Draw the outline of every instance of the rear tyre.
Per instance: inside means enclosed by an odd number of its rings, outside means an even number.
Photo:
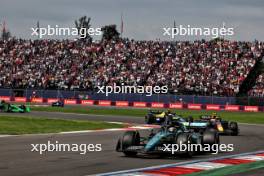
[[[216,150],[212,147],[216,144],[219,144],[220,142],[219,136],[218,132],[214,129],[209,129],[211,130],[206,130],[203,135],[203,142],[204,146],[205,144],[210,146],[210,151],[213,151],[213,149]]]
[[[154,122],[154,120],[153,116],[148,115],[146,116],[145,117],[145,123],[148,124],[153,124]]]
[[[127,131],[123,136],[118,145],[120,145],[121,146],[123,151],[124,151],[123,153],[127,156],[133,156],[137,155],[137,152],[135,151],[125,151],[128,147],[133,146],[138,146],[140,143],[140,136],[138,131]]]
[[[239,131],[237,122],[231,122],[230,121],[229,128],[231,131],[231,135],[236,136],[238,135]]]
[[[180,145],[184,144],[186,145],[191,144],[194,142],[191,139],[191,134],[187,133],[182,133],[178,135],[176,139],[176,141],[175,141],[178,146],[179,148],[180,146]],[[177,154],[181,157],[189,158],[193,156],[193,151],[189,151],[187,148],[185,151],[179,151],[179,154]]]
[[[12,112],[12,108],[10,104],[8,104],[7,107],[7,112]]]

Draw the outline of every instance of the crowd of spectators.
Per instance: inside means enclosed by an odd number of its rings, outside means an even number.
[[[264,50],[264,43],[256,42],[216,41],[179,41],[175,42],[153,41],[137,41],[127,39],[95,42],[89,43],[79,40],[31,40],[11,39],[7,41],[0,40],[0,87],[17,88],[50,89],[64,89],[71,90],[75,89],[86,90],[95,90],[97,86],[118,84],[131,85],[160,86],[167,85],[171,93],[189,93],[203,95],[215,95],[232,96],[238,93],[239,87]]]
[[[151,85],[156,84],[163,84],[168,85],[176,92],[188,92],[205,95],[220,95],[233,96],[239,92],[239,88],[249,72],[255,64],[257,59],[260,57],[263,51],[264,47],[263,43],[237,42],[228,41],[218,42],[213,42],[196,41],[192,42],[180,42],[176,44],[176,51],[175,55],[167,55],[164,59],[159,68],[149,77],[148,81]]]
[[[264,97],[264,73],[258,76],[260,77],[257,78],[255,86],[252,88],[253,89],[249,91],[249,96],[262,97]]]

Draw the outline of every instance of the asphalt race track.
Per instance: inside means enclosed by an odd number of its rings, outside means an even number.
[[[7,176],[13,176],[24,175],[31,176],[35,175],[78,176],[91,175],[101,173],[145,167],[171,163],[187,161],[191,159],[171,158],[130,158],[124,157],[122,153],[115,152],[115,147],[118,137],[123,132],[117,131],[107,132],[75,133],[73,134],[56,134],[34,135],[29,135],[5,137],[0,137],[0,175]],[[192,159],[202,159],[219,156],[249,152],[254,151],[263,150],[264,142],[264,126],[258,125],[252,125],[240,124],[241,133],[240,136],[235,137],[229,136],[221,136],[221,143],[230,143],[234,144],[235,151],[227,153],[221,153],[217,155],[208,154],[200,156],[194,156]],[[41,155],[37,152],[31,152],[31,144],[43,143],[47,144],[47,141],[74,144],[102,144],[102,152],[89,152],[83,156],[77,152],[49,152]],[[134,123],[140,124],[144,122],[144,118],[130,117],[116,117],[112,116],[69,114],[63,113],[41,112],[33,112],[29,114],[18,114],[25,116],[33,116],[54,118],[77,119],[108,121]]]

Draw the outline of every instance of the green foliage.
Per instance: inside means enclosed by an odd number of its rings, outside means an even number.
[[[109,25],[102,27],[102,29],[101,29],[103,33],[102,40],[110,40],[114,39],[114,40],[118,39],[120,34],[119,33],[116,28],[116,25]]]
[[[4,40],[9,40],[7,39],[11,38],[11,34],[10,31],[6,30],[3,30],[1,34],[1,38]]]
[[[92,41],[92,39],[90,35],[89,36],[88,31],[91,26],[90,22],[91,20],[90,16],[88,19],[87,16],[83,16],[81,17],[77,20],[75,20],[75,26],[78,30],[78,33],[80,37],[81,38],[90,42]],[[86,29],[86,33],[84,35],[81,31],[82,29]]]

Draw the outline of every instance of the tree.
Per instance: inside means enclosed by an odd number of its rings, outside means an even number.
[[[91,26],[90,24],[91,18],[89,17],[88,19],[87,16],[83,16],[81,17],[77,20],[75,20],[75,25],[78,31],[78,36],[79,34],[80,38],[85,40],[92,41],[92,39],[88,32]]]
[[[6,29],[6,25],[5,20],[2,26],[2,28],[1,39],[5,40],[9,40],[7,39],[11,38],[11,34],[9,30]]]
[[[2,39],[5,40],[9,40],[7,39],[11,38],[11,33],[9,31],[5,30],[3,30],[1,36]]]
[[[103,27],[102,27],[101,31],[103,32],[102,38],[103,40],[107,40],[118,39],[120,34],[119,33],[116,28],[116,25],[107,25]]]

